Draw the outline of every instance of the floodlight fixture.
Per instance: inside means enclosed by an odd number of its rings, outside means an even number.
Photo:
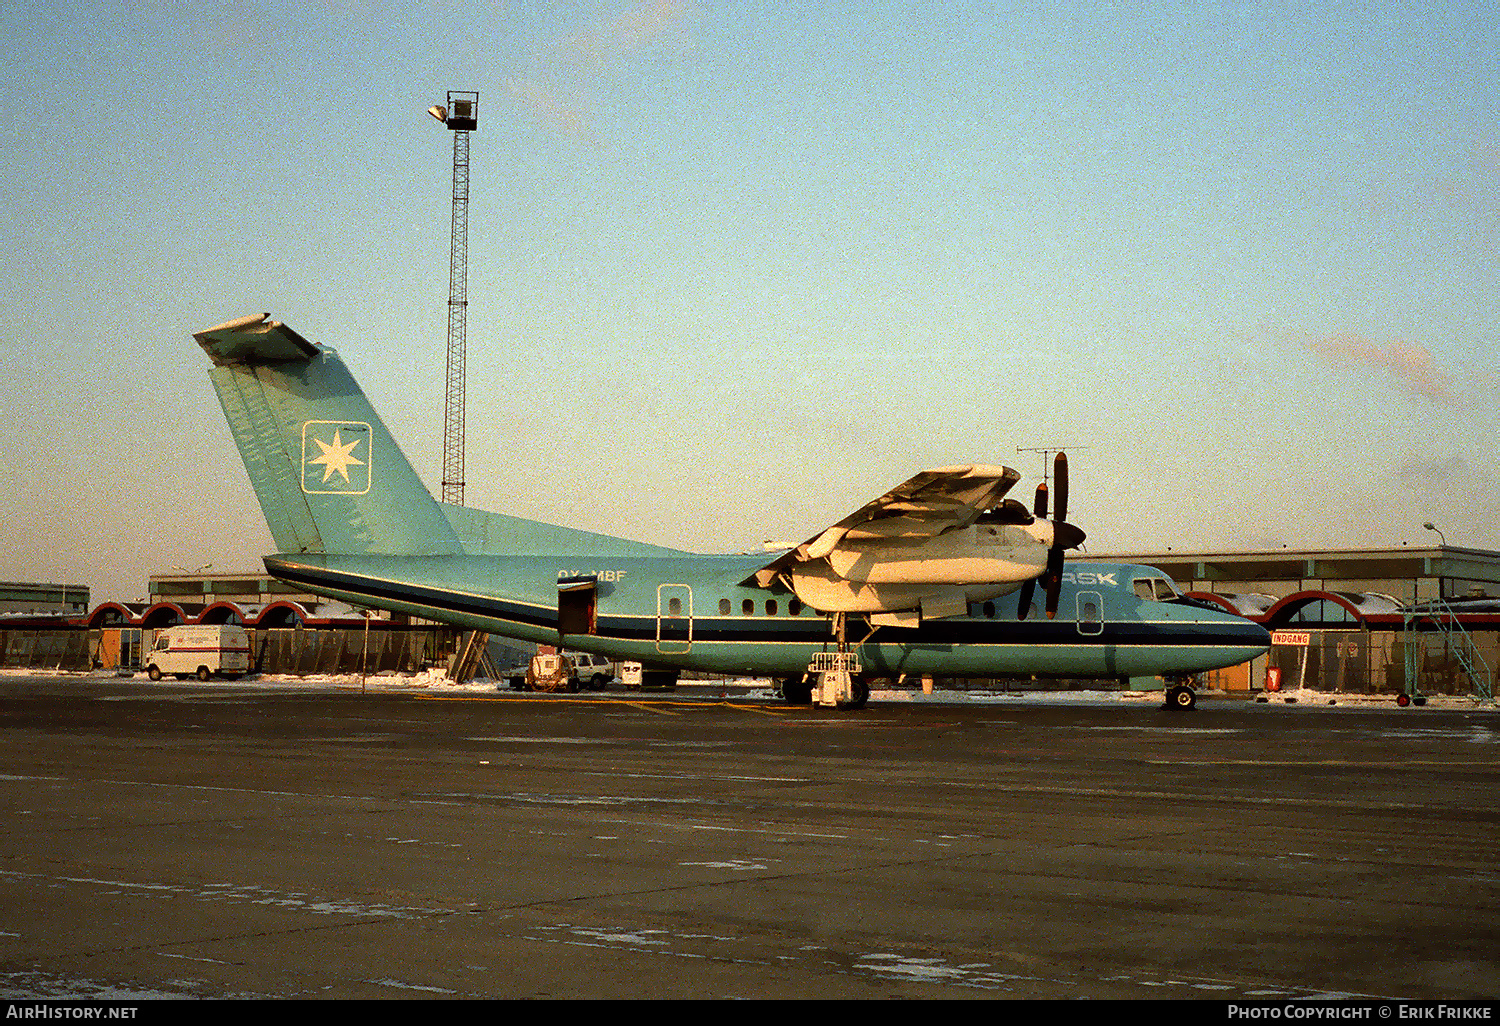
[[[477,130],[478,101],[478,92],[450,91],[447,94],[446,116],[441,119],[451,131],[464,132]]]
[[[1435,532],[1439,536],[1441,547],[1446,547],[1446,540],[1443,532],[1430,522],[1428,522],[1423,525],[1425,529]]]
[[[433,117],[441,122],[446,122],[447,118],[447,110],[441,106],[435,105],[428,108],[428,113]]]

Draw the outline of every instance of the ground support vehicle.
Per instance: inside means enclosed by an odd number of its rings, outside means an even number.
[[[229,679],[236,679],[248,672],[250,663],[250,643],[248,634],[243,627],[224,625],[191,625],[164,628],[158,631],[152,647],[143,660],[143,668],[151,680],[155,681],[170,673],[183,680],[191,675],[206,682],[216,675]]]

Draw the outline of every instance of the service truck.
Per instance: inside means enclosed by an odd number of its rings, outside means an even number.
[[[183,680],[193,674],[205,682],[215,675],[236,679],[249,671],[250,647],[249,635],[243,627],[227,625],[188,625],[164,628],[157,632],[154,644],[143,660],[145,672],[154,681],[169,673]]]

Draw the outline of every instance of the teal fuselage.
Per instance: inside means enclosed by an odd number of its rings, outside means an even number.
[[[507,637],[563,646],[652,665],[733,674],[800,677],[815,653],[834,648],[829,618],[801,605],[789,591],[741,586],[765,556],[428,556],[284,554],[265,560],[272,575],[322,594]],[[1079,564],[1065,574],[1058,616],[1051,620],[1033,610],[1024,621],[1017,617],[1017,593],[971,606],[967,615],[925,620],[917,627],[878,627],[857,649],[865,672],[873,675],[1024,676],[1099,678],[1190,674],[1241,663],[1265,651],[1270,641],[1266,631],[1250,621],[1185,601],[1146,601],[1132,590],[1134,580],[1164,577],[1159,570],[1131,565]],[[560,629],[559,580],[590,581],[593,592],[566,631]],[[858,617],[849,626],[850,643],[860,642],[871,629]]]

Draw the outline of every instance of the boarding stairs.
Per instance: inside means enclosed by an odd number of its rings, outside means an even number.
[[[488,633],[475,630],[464,636],[456,651],[450,659],[447,677],[455,683],[465,683],[477,676],[489,679],[497,679],[499,674],[490,657],[488,649]]]
[[[1427,651],[1425,643],[1418,643],[1417,625],[1419,621],[1431,624],[1443,638],[1445,647],[1469,679],[1475,696],[1480,701],[1493,703],[1493,673],[1472,636],[1459,619],[1457,613],[1447,601],[1440,597],[1409,608],[1404,612],[1406,695],[1418,696],[1423,664]]]

